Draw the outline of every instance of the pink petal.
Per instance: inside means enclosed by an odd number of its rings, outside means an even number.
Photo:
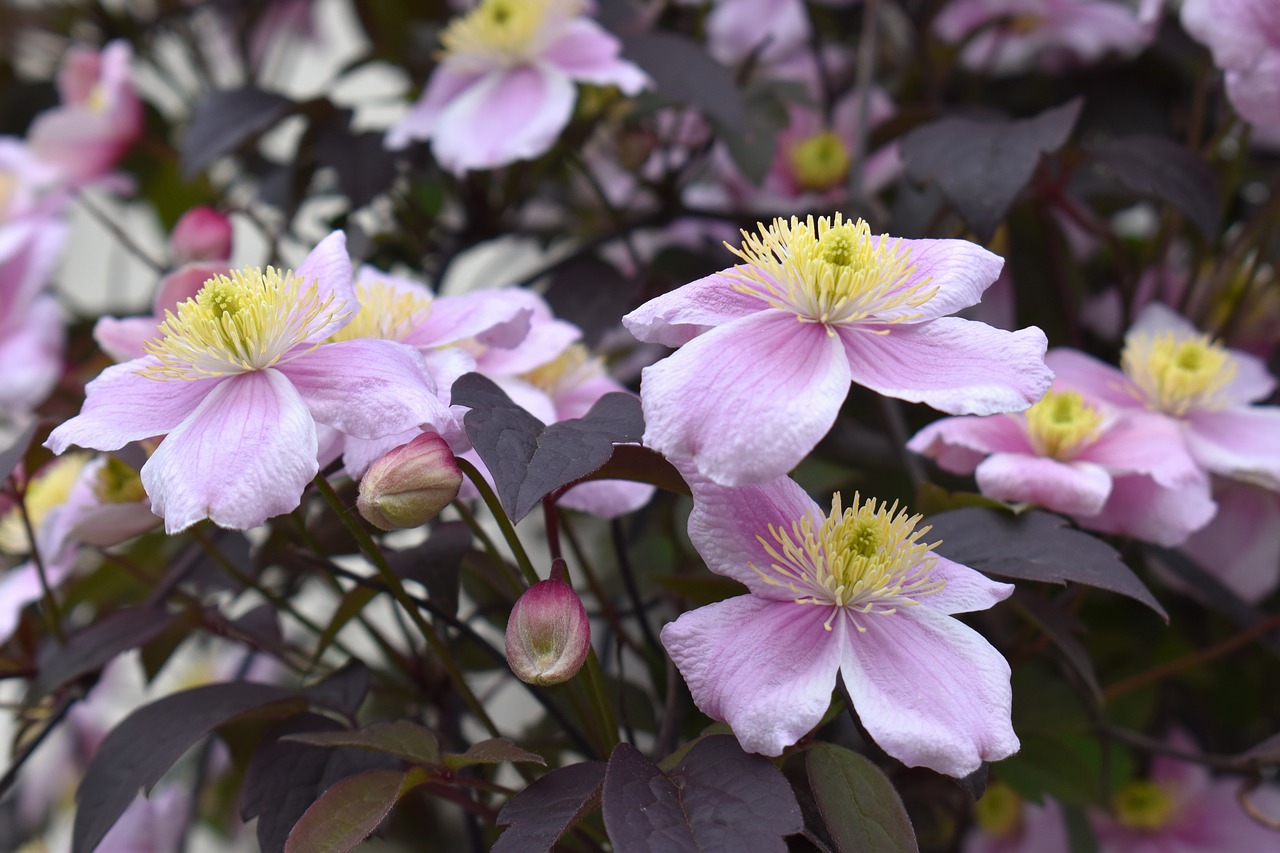
[[[41,599],[43,595],[43,588],[40,582],[38,571],[34,563],[29,562],[10,569],[0,575],[0,645],[8,640],[19,623],[22,611],[30,604]]]
[[[623,325],[639,340],[674,347],[681,346],[711,328],[767,309],[768,305],[762,298],[733,289],[734,282],[722,273],[714,273],[648,301],[622,318]]]
[[[934,459],[941,468],[954,473],[971,474],[985,456],[992,453],[1035,455],[1021,424],[1014,418],[1003,415],[987,416],[966,416],[943,418],[925,427],[908,441],[907,448],[914,452]]]
[[[43,295],[30,303],[22,315],[3,318],[15,322],[10,330],[0,329],[0,404],[0,410],[14,417],[32,410],[46,399],[63,373],[63,349],[66,331],[59,306],[53,296]]]
[[[1187,417],[1187,444],[1196,460],[1210,471],[1225,476],[1253,482],[1273,490],[1280,490],[1280,407],[1256,406],[1190,413]]]
[[[147,358],[109,367],[86,386],[86,400],[80,414],[56,428],[44,445],[60,454],[72,445],[101,450],[116,450],[130,442],[166,434],[183,422],[225,378],[214,378],[189,381],[158,381],[141,376],[136,372],[155,360]]]
[[[975,473],[979,488],[984,495],[1006,501],[1033,503],[1051,510],[1068,514],[1094,515],[1101,511],[1111,490],[1113,478],[1101,466],[1085,462],[1061,462],[1052,458],[1011,454],[994,454],[979,464]]]
[[[358,438],[377,438],[427,425],[434,431],[443,433],[456,427],[452,414],[437,396],[421,354],[415,348],[395,342],[371,339],[358,339],[321,345],[313,351],[284,364],[278,370],[293,383],[315,420]]]
[[[587,379],[557,394],[554,398],[556,420],[564,420],[583,417],[598,400],[607,393],[632,393],[609,375],[603,375]]]
[[[146,342],[158,337],[158,326],[155,316],[145,316],[121,318],[102,315],[94,325],[93,336],[100,348],[116,362],[124,362],[145,357],[146,353],[143,346]]]
[[[1214,517],[1217,507],[1210,495],[1208,480],[1202,474],[1200,482],[1171,488],[1163,487],[1147,476],[1134,475],[1114,477],[1110,494],[1104,507],[1096,513],[1079,515],[1075,518],[1082,527],[1101,532],[1119,534],[1169,547],[1180,545],[1195,531],[1203,527]]]
[[[800,323],[791,312],[770,309],[729,323],[701,335],[661,362],[643,370],[641,394],[646,424],[644,443],[670,457],[689,458],[704,475],[724,485],[744,485],[769,481],[793,469],[829,430],[848,391],[849,369],[838,339],[819,325]]]
[[[1182,548],[1185,553],[1212,573],[1245,601],[1255,605],[1266,598],[1280,583],[1280,494],[1243,483],[1220,479],[1215,485],[1213,494],[1218,504],[1218,512],[1209,523],[1191,536]]]
[[[72,536],[85,544],[97,547],[106,547],[122,543],[159,525],[162,520],[152,513],[146,501],[102,504],[87,512],[80,518],[71,532]]]
[[[1171,418],[1143,411],[1131,410],[1124,413],[1091,444],[1080,450],[1073,461],[1096,463],[1114,474],[1142,474],[1152,477],[1159,485],[1170,487],[1199,484],[1203,479],[1203,472],[1188,451],[1181,426]]]
[[[164,518],[166,533],[175,534],[206,517],[223,527],[245,530],[262,524],[267,518],[292,511],[299,505],[303,491],[318,470],[316,426],[297,390],[286,376],[273,369],[238,375],[221,381],[192,414],[167,436],[141,470],[143,484],[152,501],[152,511]]]
[[[345,316],[311,330],[305,340],[312,343],[322,341],[347,324],[359,309],[359,303],[355,293],[352,263],[347,251],[345,233],[336,230],[323,239],[293,272],[307,284],[318,283],[320,294],[333,294],[333,308],[343,308],[348,312]]]
[[[342,452],[343,466],[347,474],[354,479],[360,479],[371,465],[387,453],[411,441],[423,431],[415,428],[403,432],[374,439],[361,439],[343,435]]]
[[[696,705],[710,717],[729,723],[744,750],[774,756],[804,736],[819,722],[829,706],[847,628],[840,619],[829,633],[823,626],[831,608],[763,600],[752,596],[740,596],[688,612],[662,629],[661,640],[686,681]]]
[[[528,310],[530,323],[527,335],[515,346],[493,345],[477,357],[478,369],[491,378],[520,375],[552,361],[582,336],[582,331],[572,324],[555,318],[550,308],[541,296],[524,288],[512,287],[502,291],[502,296],[509,304]]]
[[[937,289],[929,301],[917,308],[904,307],[893,311],[877,312],[876,317],[883,320],[898,316],[913,316],[912,322],[923,322],[951,314],[978,303],[984,291],[996,281],[1004,264],[1003,258],[970,241],[957,239],[933,239],[905,240],[890,240],[890,244],[908,251],[914,272],[903,287],[910,287],[927,280],[923,290]]]
[[[1123,408],[1141,408],[1141,403],[1136,391],[1131,393],[1132,384],[1120,370],[1080,351],[1068,348],[1055,348],[1045,356],[1046,365],[1054,372],[1056,381],[1066,390],[1074,390],[1087,397]]]
[[[385,141],[386,147],[393,150],[407,147],[411,141],[429,139],[435,134],[442,112],[468,89],[485,78],[485,74],[472,71],[460,71],[443,62],[433,72],[422,97],[396,125],[389,129]]]
[[[647,75],[631,62],[619,58],[621,46],[616,38],[590,19],[579,17],[568,22],[561,37],[543,52],[542,59],[558,68],[575,80],[600,86],[617,86],[624,94],[635,95],[652,83]]]
[[[861,722],[882,749],[908,766],[923,766],[954,777],[963,777],[978,769],[982,761],[998,761],[1016,752],[1020,745],[1011,725],[1010,667],[997,650],[972,628],[922,605],[887,616],[871,615],[860,617],[865,633],[848,630],[840,669]]]
[[[163,318],[166,310],[175,312],[179,303],[195,296],[209,279],[219,275],[226,275],[231,269],[227,261],[199,261],[187,264],[164,277],[158,286],[153,302],[153,313],[158,321]]]
[[[924,323],[892,326],[888,335],[873,334],[864,329],[839,329],[839,334],[847,352],[853,381],[887,396],[926,404],[947,413],[984,415],[1023,410],[1044,395],[1054,377],[1043,361],[1047,343],[1043,332],[1035,326],[1010,333],[979,323],[952,317],[945,317]]]
[[[531,325],[529,309],[506,298],[502,291],[488,290],[453,296],[438,297],[433,303],[431,314],[423,325],[406,342],[421,346],[440,347],[481,336],[486,345],[510,348],[520,343],[528,334]]]
[[[946,614],[986,610],[1009,597],[1016,588],[1011,584],[993,581],[978,571],[936,554],[932,554],[936,562],[930,573],[931,579],[945,581],[945,586],[940,590],[924,598],[922,606]],[[930,541],[927,534],[923,541]]]
[[[632,512],[646,505],[654,495],[654,487],[643,483],[621,480],[597,480],[573,486],[557,501],[560,506],[588,513],[601,518],[611,519]]]

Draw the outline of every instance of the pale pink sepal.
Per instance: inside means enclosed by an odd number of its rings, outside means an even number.
[[[933,458],[942,469],[959,474],[968,474],[974,471],[983,458],[992,453],[1009,453],[1027,455],[1035,455],[1021,423],[1012,416],[958,416],[940,419],[926,426],[908,441],[907,448],[913,452]]]
[[[316,283],[321,294],[332,295],[331,307],[336,310],[335,319],[309,330],[305,340],[311,343],[323,341],[348,323],[354,317],[360,306],[355,293],[352,262],[347,251],[345,234],[339,230],[328,235],[315,246],[293,273],[308,285]]]
[[[1200,464],[1213,473],[1258,484],[1273,490],[1280,490],[1280,406],[1253,406],[1224,409],[1220,411],[1200,411],[1190,413],[1187,418],[1186,440],[1192,454]]]
[[[565,72],[574,80],[599,86],[616,86],[624,95],[635,95],[652,84],[650,78],[634,64],[620,58],[621,43],[597,23],[587,18],[579,17],[567,22],[563,34],[543,53],[543,59]]]
[[[733,286],[738,283],[721,273],[715,273],[692,282],[646,302],[622,318],[623,325],[639,340],[674,347],[681,346],[709,329],[758,312],[768,307],[763,297],[741,291]]]
[[[1219,509],[1210,522],[1192,535],[1183,546],[1183,551],[1248,603],[1257,604],[1271,594],[1280,583],[1280,493],[1221,478],[1214,483],[1213,494]]]
[[[1032,503],[1066,514],[1094,515],[1101,511],[1111,491],[1112,478],[1103,467],[1087,462],[1063,462],[1047,457],[1006,454],[994,454],[979,464],[975,473],[978,486],[983,494],[1003,501]]]

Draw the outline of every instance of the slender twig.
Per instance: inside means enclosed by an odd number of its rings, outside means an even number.
[[[17,492],[17,505],[29,543],[31,560],[36,569],[41,586],[47,621],[54,637],[59,645],[65,644],[65,636],[62,629],[60,608],[50,583],[26,504],[26,492],[24,487]]]
[[[119,225],[104,211],[91,202],[86,194],[82,192],[77,197],[77,201],[98,223],[102,227],[112,235],[121,246],[157,273],[163,273],[166,269],[165,265],[151,256]]]
[[[615,518],[610,521],[611,538],[621,577],[635,613],[643,636],[651,649],[658,650],[662,647],[648,619],[647,609],[641,600],[629,557],[627,553],[620,520]]]

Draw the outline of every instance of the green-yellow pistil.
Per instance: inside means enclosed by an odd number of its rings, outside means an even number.
[[[361,307],[349,323],[340,329],[332,336],[331,340],[338,341],[370,338],[397,341],[402,341],[415,329],[427,320],[432,310],[433,298],[425,292],[398,289],[383,281],[357,283],[357,297]]]
[[[1079,393],[1048,391],[1044,397],[1025,412],[1027,432],[1032,444],[1039,453],[1063,461],[1069,460],[1083,447],[1091,443],[1097,438],[1103,416],[1097,408],[1087,404]]]
[[[312,350],[318,343],[304,349],[295,349],[321,328],[346,316],[346,309],[334,304],[334,294],[322,295],[315,281],[307,283],[289,271],[281,273],[270,266],[265,270],[248,268],[209,279],[195,296],[179,304],[175,313],[169,310],[159,327],[160,337],[144,344],[145,351],[159,361],[138,371],[142,375],[155,380],[193,380],[262,370]]]
[[[840,185],[848,175],[851,162],[849,153],[841,139],[832,131],[823,131],[791,145],[787,152],[788,161],[794,178],[798,186],[805,190],[824,191]]]
[[[838,212],[833,218],[775,219],[769,227],[759,224],[757,235],[744,231],[742,248],[727,247],[745,262],[728,273],[735,290],[762,298],[769,306],[794,313],[801,322],[824,324],[831,335],[834,327],[864,324],[887,326],[918,318],[911,310],[924,305],[936,292],[927,279],[908,284],[916,270],[901,239],[872,235],[865,220],[847,221]],[[883,327],[875,333],[889,333]]]
[[[24,504],[32,529],[38,531],[51,511],[66,502],[77,479],[90,458],[89,453],[70,453],[52,461],[28,482],[25,492]],[[0,552],[12,554],[25,554],[30,552],[31,544],[22,516],[22,508],[14,506],[0,516]]]
[[[444,56],[455,60],[474,61],[479,65],[514,65],[536,58],[546,46],[543,34],[550,18],[568,19],[578,14],[582,8],[581,0],[483,0],[469,12],[451,21],[440,36]]]
[[[893,615],[898,607],[918,605],[918,599],[941,590],[946,582],[930,577],[937,560],[929,553],[940,543],[922,544],[918,541],[930,528],[915,529],[922,516],[910,515],[895,502],[889,506],[872,498],[862,503],[856,493],[851,507],[844,509],[838,492],[833,498],[831,512],[817,521],[808,515],[791,523],[789,527],[769,525],[768,536],[756,536],[773,563],[766,567],[751,566],[765,583],[792,591],[796,603],[833,607],[825,625],[829,631],[840,612],[848,613],[859,632],[867,630],[857,617],[864,614]]]
[[[1236,360],[1224,347],[1206,335],[1186,335],[1170,331],[1159,334],[1131,334],[1127,339],[1121,358],[1122,368],[1137,389],[1148,408],[1179,417],[1194,409],[1218,409],[1227,404],[1223,391],[1235,377],[1238,367]]]
[[[1009,836],[1018,830],[1021,824],[1022,814],[1022,800],[1007,784],[1000,782],[992,782],[987,788],[983,795],[975,805],[974,817],[979,827],[987,834],[999,837]]]
[[[1129,783],[1117,792],[1114,802],[1116,816],[1119,822],[1131,828],[1148,831],[1157,831],[1167,826],[1173,816],[1174,804],[1169,792],[1154,782],[1142,780]]]

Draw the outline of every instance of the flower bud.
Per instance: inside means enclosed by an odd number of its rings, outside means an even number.
[[[518,677],[529,683],[540,685],[559,684],[573,677],[583,665],[590,647],[590,624],[585,610],[575,591],[564,581],[552,578],[533,585],[516,602],[510,615],[506,631],[506,652],[509,666]]]
[[[207,206],[199,206],[189,210],[179,219],[170,236],[170,251],[175,263],[180,265],[195,261],[224,260],[230,257],[232,234],[232,226],[227,216]]]
[[[462,480],[462,474],[445,440],[439,434],[427,432],[385,454],[370,467],[360,482],[357,506],[360,513],[370,523],[384,531],[417,527],[434,517],[457,496]]]

